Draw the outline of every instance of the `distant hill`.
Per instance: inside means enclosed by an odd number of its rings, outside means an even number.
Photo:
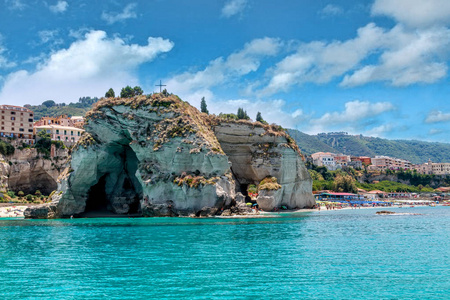
[[[36,121],[40,119],[45,116],[54,117],[62,115],[75,116],[85,116],[86,112],[90,110],[93,104],[98,101],[98,98],[85,97],[81,97],[77,103],[71,103],[67,104],[63,103],[56,103],[52,100],[45,101],[40,105],[24,105],[29,109],[31,109],[34,113],[34,120]]]
[[[428,142],[413,140],[391,140],[379,138],[362,136],[363,135],[349,135],[342,133],[308,135],[297,130],[292,129],[288,129],[289,134],[295,139],[299,147],[304,153],[309,155],[316,152],[335,152],[360,156],[368,156],[385,155],[393,157],[405,159],[417,164],[426,162],[430,159],[435,162],[450,162],[450,144],[446,143]]]

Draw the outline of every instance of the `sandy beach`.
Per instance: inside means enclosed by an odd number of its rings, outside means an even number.
[[[24,216],[24,211],[29,207],[39,205],[37,204],[19,203],[15,204],[7,203],[0,203],[0,218],[23,218]]]

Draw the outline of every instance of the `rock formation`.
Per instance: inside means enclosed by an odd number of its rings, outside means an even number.
[[[103,212],[118,214],[150,216],[203,216],[219,214],[223,212],[240,213],[248,210],[243,200],[249,184],[258,184],[265,178],[274,178],[277,184],[262,186],[257,201],[263,209],[270,210],[281,205],[291,208],[311,207],[315,203],[311,193],[312,181],[303,163],[298,149],[293,141],[284,131],[273,126],[250,122],[228,121],[201,113],[196,109],[176,96],[161,93],[148,96],[139,96],[132,99],[109,98],[101,100],[87,115],[84,136],[74,148],[70,162],[60,179],[57,193],[52,194],[52,203],[25,212],[26,217],[33,218],[80,216]]]
[[[26,194],[34,194],[36,190],[40,190],[44,194],[48,194],[57,189],[57,181],[59,176],[65,165],[68,155],[68,149],[55,149],[55,155],[52,157],[45,157],[37,152],[36,148],[27,148],[23,149],[16,149],[14,154],[6,157],[0,156],[0,188],[2,191],[11,190],[17,192],[22,191]]]

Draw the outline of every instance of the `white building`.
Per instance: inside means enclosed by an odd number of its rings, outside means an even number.
[[[336,165],[335,158],[334,160],[335,155],[334,153],[324,152],[318,152],[311,155],[314,165],[319,166],[324,166],[329,170],[334,170],[336,169]]]

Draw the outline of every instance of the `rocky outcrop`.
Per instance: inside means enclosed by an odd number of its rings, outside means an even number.
[[[54,156],[50,158],[39,154],[35,148],[27,148],[23,149],[16,149],[13,155],[5,157],[0,155],[0,187],[2,191],[11,190],[17,192],[22,191],[26,194],[34,194],[36,190],[40,190],[44,194],[49,195],[52,191],[57,189],[57,180],[61,172],[64,168],[68,155],[68,149],[55,149]]]
[[[50,205],[40,207],[36,215],[31,208],[26,214],[28,218],[41,217],[46,208],[50,217],[65,217],[100,212],[146,216],[210,216],[225,212],[232,214],[248,212],[243,195],[235,196],[238,191],[246,195],[246,184],[257,184],[267,176],[274,176],[279,182],[280,188],[276,193],[264,194],[265,207],[269,210],[275,206],[284,205],[293,208],[312,206],[314,202],[311,192],[311,180],[296,146],[285,133],[271,131],[269,126],[223,122],[219,118],[203,114],[176,96],[164,94],[154,94],[150,96],[141,96],[130,99],[110,98],[101,100],[94,109],[88,113],[85,127],[86,133],[73,150],[71,160],[59,181],[58,192],[54,194]]]
[[[297,208],[312,207],[315,203],[311,192],[312,180],[302,160],[302,156],[293,140],[283,130],[273,131],[273,127],[260,125],[246,121],[239,122],[222,122],[213,128],[222,147],[232,163],[232,171],[236,179],[236,186],[239,191],[246,193],[247,185],[252,184],[258,185],[265,178],[274,176],[281,187],[276,190],[270,190],[264,189],[260,191],[257,200],[258,206],[264,210],[271,210],[275,207],[285,206],[291,208]]]

